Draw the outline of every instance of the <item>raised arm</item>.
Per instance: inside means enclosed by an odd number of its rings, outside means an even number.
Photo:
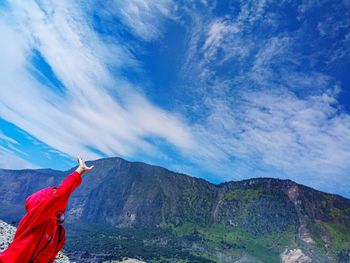
[[[58,197],[61,196],[65,196],[69,195],[80,185],[82,180],[81,176],[85,173],[91,171],[94,167],[94,165],[90,166],[91,167],[86,166],[85,162],[78,156],[77,159],[79,165],[75,171],[62,181],[62,183],[56,188],[53,191],[54,196]]]
[[[81,174],[91,171],[95,167],[93,166],[87,167],[84,162],[80,157],[76,157],[79,164],[77,169],[72,173],[65,178],[60,185],[52,189],[44,198],[28,211],[19,224],[15,237],[24,235],[34,227],[44,222],[52,217],[59,210],[65,210],[67,204],[70,196],[73,191],[81,184],[82,180]]]
[[[90,166],[91,167],[86,166],[85,162],[78,156],[77,158],[78,164],[79,164],[77,169],[75,170],[79,173],[82,174],[88,172],[90,172],[94,167],[94,165]]]

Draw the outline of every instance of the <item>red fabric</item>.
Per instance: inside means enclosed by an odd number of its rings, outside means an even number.
[[[20,221],[13,241],[5,252],[0,253],[0,263],[26,263],[31,261],[36,263],[53,262],[58,252],[63,248],[65,239],[65,232],[63,227],[57,223],[56,215],[59,210],[65,211],[71,193],[81,184],[82,180],[81,175],[76,171],[67,176],[57,188],[54,194],[53,187],[45,188],[33,194],[27,198],[25,206],[27,213]],[[59,232],[61,232],[61,241],[59,244]],[[51,242],[48,241],[52,238]]]

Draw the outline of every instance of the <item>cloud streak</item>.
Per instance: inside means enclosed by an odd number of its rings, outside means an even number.
[[[132,0],[128,1],[120,0],[114,0],[110,1],[106,1],[103,6],[109,11],[104,10],[100,13],[104,16],[118,17],[123,24],[128,27],[135,36],[146,41],[151,41],[156,39],[160,36],[163,22],[167,19],[174,19],[174,12],[177,8],[175,3],[171,0],[157,0],[153,1],[139,0]]]
[[[2,98],[0,109],[2,118],[10,121],[43,142],[60,151],[73,156],[78,152],[87,158],[94,159],[101,157],[101,153],[109,156],[113,155],[130,156],[137,151],[144,151],[150,154],[161,154],[157,146],[148,142],[144,137],[153,136],[161,138],[181,149],[193,147],[190,130],[180,118],[152,104],[129,83],[122,78],[116,78],[109,71],[109,66],[120,69],[123,64],[135,65],[135,61],[128,49],[117,43],[103,43],[91,28],[79,7],[72,3],[61,1],[59,3],[33,2],[20,3],[15,1],[11,3],[11,13],[2,19],[0,29],[2,37],[0,55],[2,61],[0,82]],[[40,70],[31,60],[34,51],[43,58],[64,87],[62,94],[44,84],[32,73]],[[50,78],[45,76],[49,83]],[[99,152],[90,149],[96,148]],[[114,59],[110,59],[112,53]],[[113,90],[114,96],[110,95]]]
[[[193,26],[189,44],[188,63],[183,70],[190,76],[185,78],[194,89],[191,95],[201,99],[194,101],[189,111],[194,115],[199,109],[204,111],[195,126],[195,133],[204,149],[198,152],[204,155],[194,157],[195,161],[208,169],[219,172],[224,180],[260,176],[289,178],[322,190],[341,193],[347,196],[350,185],[349,170],[350,144],[348,139],[350,134],[350,116],[338,102],[338,95],[342,89],[341,85],[330,75],[320,71],[314,65],[316,56],[303,53],[300,43],[309,25],[307,20],[295,31],[277,30],[281,22],[277,19],[284,15],[266,11],[267,1],[257,1],[253,4],[242,3],[236,15],[226,15],[219,19],[210,11],[199,20],[199,16],[193,15]],[[320,50],[324,56],[332,57],[332,52],[327,53]],[[222,74],[220,68],[224,68],[228,74]],[[304,13],[307,8],[300,8]],[[279,33],[271,34],[272,30]]]
[[[0,34],[6,37],[0,39],[0,58],[7,63],[0,64],[1,116],[61,153],[73,156],[78,152],[90,159],[118,155],[131,158],[139,154],[151,158],[166,160],[167,167],[202,177],[208,175],[219,181],[261,176],[289,178],[319,189],[349,195],[349,157],[350,116],[338,99],[345,87],[328,68],[348,58],[349,23],[345,17],[337,22],[332,15],[338,6],[316,24],[307,18],[313,16],[310,4],[286,1],[240,1],[224,10],[218,10],[217,2],[185,3],[177,5],[170,1],[134,1],[108,1],[101,3],[96,15],[91,1],[82,6],[66,1],[12,2],[0,20]],[[150,102],[143,93],[145,85],[123,75],[129,69],[148,75],[143,62],[136,60],[152,50],[160,56],[164,50],[178,55],[183,63],[181,72],[173,72],[180,76],[176,100],[179,106],[171,113]],[[182,32],[170,38],[177,43],[185,41],[185,55],[169,49],[155,50],[162,45],[163,31],[167,30],[167,23],[172,32]],[[0,134],[3,145],[17,147],[15,142]],[[93,15],[102,20],[97,31]]]

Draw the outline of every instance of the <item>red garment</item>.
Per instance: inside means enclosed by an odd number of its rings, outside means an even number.
[[[5,252],[0,253],[0,263],[25,263],[29,262],[42,263],[54,262],[57,253],[63,248],[65,240],[65,232],[63,226],[57,222],[57,215],[58,211],[65,211],[71,193],[81,184],[82,180],[81,175],[76,170],[66,177],[58,187],[51,187],[43,189],[33,194],[27,198],[25,206],[27,213],[20,221],[13,241]],[[57,191],[54,193],[54,188]]]

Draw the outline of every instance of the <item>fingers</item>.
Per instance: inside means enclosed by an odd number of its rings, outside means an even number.
[[[89,167],[86,167],[86,170],[91,171],[94,167],[94,165],[93,165]]]
[[[80,156],[77,156],[77,160],[79,164],[79,166],[85,166],[85,164],[83,160],[82,160]]]
[[[94,167],[94,165],[88,167],[87,165],[86,167],[85,161],[84,161],[78,156],[77,155],[77,160],[79,164],[79,165],[83,170],[87,171],[91,171]]]

